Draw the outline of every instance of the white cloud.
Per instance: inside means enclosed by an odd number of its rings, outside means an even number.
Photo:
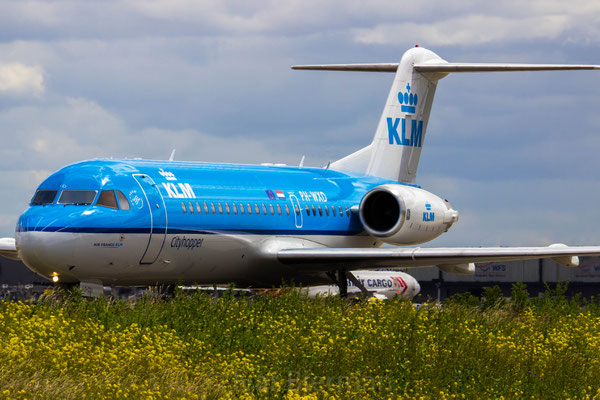
[[[554,39],[563,34],[573,27],[574,20],[566,15],[548,15],[529,17],[517,19],[510,17],[505,17],[481,15],[467,15],[469,16],[455,18],[434,22],[386,24],[378,25],[373,28],[355,30],[355,40],[360,43],[371,44],[403,44],[410,42],[439,46],[452,45],[475,45],[503,41],[529,41],[539,39]]]
[[[442,3],[434,0],[424,0],[417,2],[405,2],[400,6],[385,0],[374,0],[367,3],[359,0],[334,0],[326,2],[315,0],[291,0],[287,1],[259,0],[250,2],[235,0],[216,1],[172,0],[146,0],[89,2],[20,0],[0,3],[0,27],[5,26],[5,37],[13,37],[22,32],[44,40],[59,38],[85,37],[93,39],[158,36],[180,36],[201,35],[213,37],[268,34],[273,36],[326,35],[331,32],[347,35],[357,31],[357,40],[364,43],[406,43],[410,41],[424,43],[423,36],[433,39],[426,44],[448,43],[447,39],[454,41],[474,38],[475,43],[484,43],[492,38],[512,37],[512,30],[516,27],[516,35],[523,33],[522,40],[555,35],[554,23],[558,23],[557,30],[565,28],[560,18],[568,19],[568,29],[578,32],[573,39],[598,40],[591,36],[583,37],[582,33],[598,33],[598,14],[600,7],[596,0],[580,0],[575,4],[558,0],[537,0],[526,2],[511,0],[500,2],[477,2],[473,0],[461,0]]]
[[[43,94],[45,90],[43,71],[40,67],[34,67],[18,63],[7,63],[5,64],[0,64],[0,94],[4,93],[22,95],[28,95],[39,96]]]

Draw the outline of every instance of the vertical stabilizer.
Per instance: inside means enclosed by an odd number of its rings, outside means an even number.
[[[437,84],[437,76],[428,75],[426,76],[414,70],[414,64],[424,64],[431,62],[438,64],[446,62],[434,53],[426,49],[417,47],[407,51],[403,56],[398,67],[391,89],[371,145],[370,157],[365,173],[372,175],[408,183],[415,183],[416,175],[422,147],[424,143],[427,126],[433,100]]]
[[[421,74],[415,70],[414,65],[433,64],[438,65],[447,63],[433,52],[423,48],[416,47],[406,51],[398,65],[389,64],[388,69],[379,71],[388,71],[395,68],[395,77],[373,139],[370,145],[350,155],[331,164],[332,169],[362,173],[408,183],[415,183],[416,175],[422,147],[424,143],[427,126],[433,100],[438,80],[447,74]]]
[[[416,47],[405,52],[395,71],[395,77],[373,139],[370,145],[350,155],[331,164],[332,169],[348,171],[367,174],[407,183],[415,183],[416,175],[422,147],[424,142],[429,117],[437,83],[445,74],[421,74],[415,70],[414,65],[419,65],[431,63],[437,65],[447,63],[433,52],[423,48]]]

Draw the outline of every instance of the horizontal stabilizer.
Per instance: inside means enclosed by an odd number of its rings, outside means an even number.
[[[469,248],[329,248],[281,249],[277,254],[278,259],[283,263],[300,265],[305,268],[316,270],[328,270],[332,268],[359,269],[386,267],[418,267],[455,264],[453,265],[482,262],[507,261],[546,258],[559,259],[564,257],[587,256],[600,256],[600,246],[587,246],[563,247],[550,246],[546,247],[491,247]]]
[[[373,63],[369,64],[334,64],[312,65],[296,65],[291,67],[292,69],[299,70],[318,70],[341,71],[348,71],[371,72],[396,72],[399,65],[399,63]]]
[[[557,64],[514,64],[492,63],[445,63],[441,64],[415,64],[414,69],[419,72],[424,73],[452,73],[483,72],[498,72],[521,71],[546,71],[569,70],[593,70],[600,69],[600,65],[579,65]]]
[[[457,73],[480,72],[499,72],[522,71],[547,71],[570,70],[596,70],[600,69],[600,65],[580,65],[558,64],[522,64],[488,63],[442,63],[438,64],[416,64],[412,67],[418,72],[425,73]],[[364,72],[396,72],[400,63],[374,63],[372,64],[333,64],[311,65],[296,65],[291,67],[292,69],[303,70],[353,71]]]

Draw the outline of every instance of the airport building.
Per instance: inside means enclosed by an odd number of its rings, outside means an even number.
[[[580,266],[576,268],[564,267],[549,259],[486,263],[477,263],[474,275],[461,275],[444,273],[435,267],[407,269],[407,272],[418,280],[421,286],[421,298],[443,299],[454,294],[468,291],[476,296],[480,296],[484,287],[498,285],[506,296],[510,296],[512,284],[516,282],[522,282],[526,284],[532,297],[537,296],[544,292],[546,282],[553,287],[557,282],[569,282],[567,295],[573,295],[580,292],[584,297],[597,296],[600,292],[600,257],[580,257]]]
[[[574,268],[562,267],[550,259],[507,262],[485,263],[476,264],[476,270],[474,275],[466,275],[450,274],[442,272],[436,267],[421,268],[411,268],[406,271],[418,280],[421,286],[421,299],[429,298],[442,300],[454,294],[468,291],[476,296],[480,296],[484,287],[498,285],[503,291],[505,295],[509,297],[512,284],[516,282],[525,282],[532,296],[537,296],[545,290],[545,282],[554,285],[557,281],[569,282],[568,295],[580,293],[585,297],[597,296],[600,292],[600,257],[580,257],[580,267]],[[4,298],[11,294],[13,298],[26,298],[28,293],[41,292],[45,288],[52,286],[52,282],[32,272],[20,262],[0,257],[0,298]]]
[[[52,286],[52,282],[34,273],[21,262],[0,257],[0,299],[7,298],[25,299],[30,298],[32,293],[40,293],[47,287]]]

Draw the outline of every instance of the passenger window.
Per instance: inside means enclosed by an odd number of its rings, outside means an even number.
[[[316,209],[314,205],[312,205],[312,210],[313,216],[316,216]]]
[[[349,218],[350,216],[350,211],[348,207],[346,205],[345,210],[346,210],[346,214]]]
[[[307,204],[305,209],[308,217],[309,215],[310,217],[310,209],[308,205]]]
[[[116,190],[116,192],[118,200],[119,205],[121,210],[128,210],[130,209],[130,205],[126,197],[120,190]]]
[[[340,217],[343,217],[343,211],[342,206],[339,206],[339,213]]]
[[[331,206],[332,213],[335,218],[336,215],[336,210],[335,206]]]
[[[260,203],[262,204],[263,215],[267,215],[267,211],[266,207],[264,203]]]
[[[238,212],[237,210],[237,207],[235,203],[232,203],[233,211],[236,216]]]
[[[199,203],[200,202],[196,202],[196,209],[198,214],[201,214],[201,207]]]
[[[184,214],[186,213],[186,207],[184,202],[181,202],[182,209]]]
[[[102,190],[99,196],[96,205],[114,209],[118,209],[117,199],[113,190]]]
[[[327,216],[329,217],[329,210],[328,206],[324,206],[325,211]]]
[[[290,214],[290,211],[288,206],[286,203],[285,207],[287,216],[291,215]]]
[[[260,211],[259,207],[257,203],[255,203],[255,207],[256,215],[260,215]]]
[[[57,190],[38,190],[35,195],[32,201],[31,200],[31,205],[41,205],[52,204],[58,192]]]
[[[280,215],[282,215],[282,211],[280,205],[278,204],[277,204],[276,208],[277,206],[278,215],[282,216]]]
[[[319,216],[323,217],[321,216],[323,216],[323,211],[320,205],[318,207]]]
[[[293,206],[295,207],[295,211],[297,216],[300,216],[300,209],[298,205]]]
[[[247,203],[247,208],[249,216],[250,215],[252,215],[252,208],[250,204],[251,203]]]
[[[215,206],[213,202],[209,203],[211,204],[211,208],[212,214],[216,214],[216,211]]]
[[[274,216],[274,209],[273,204],[269,204],[269,208],[272,216],[273,214]]]
[[[245,213],[244,207],[242,203],[240,203],[239,206],[240,211],[243,216]]]
[[[230,212],[230,207],[228,203],[225,203],[226,214],[227,213],[229,216]]]
[[[188,205],[189,205],[189,210],[192,215],[194,212],[194,208],[192,202],[190,201]]]
[[[219,214],[223,214],[223,208],[221,203],[219,202],[218,201],[218,206]]]
[[[91,205],[96,195],[97,191],[89,190],[90,191],[82,190],[63,190],[58,200],[58,204],[69,205],[67,204],[78,205]]]
[[[208,214],[209,212],[208,206],[205,200],[203,203],[205,214]]]

